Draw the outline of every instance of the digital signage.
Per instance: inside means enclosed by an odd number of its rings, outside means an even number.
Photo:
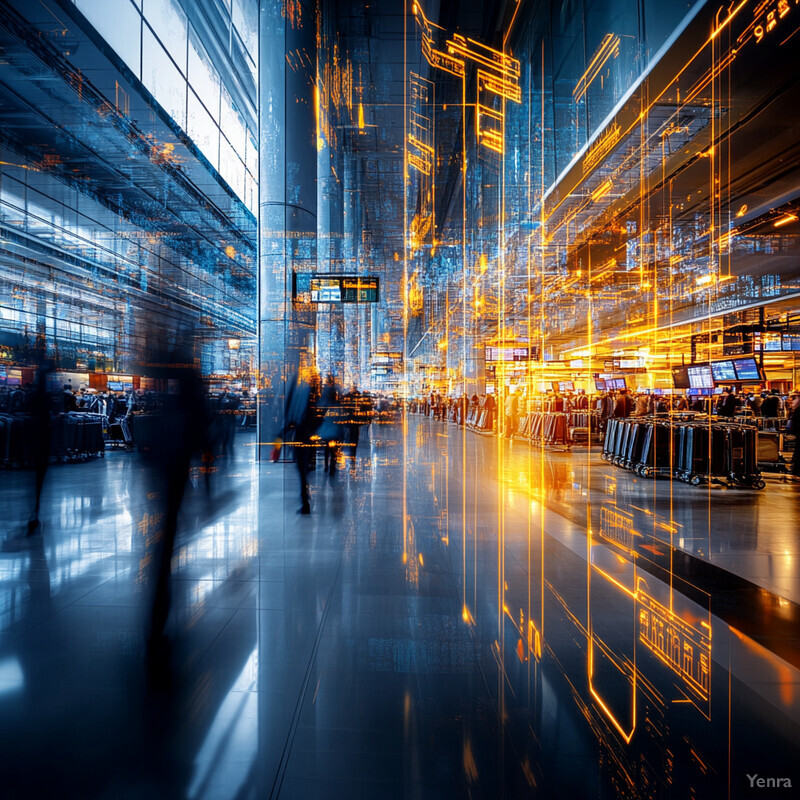
[[[717,361],[715,362],[711,362],[711,366],[713,378],[715,382],[735,381],[737,380],[736,371],[732,361]]]
[[[379,278],[374,276],[328,275],[312,273],[297,273],[293,273],[293,299],[302,303],[352,303],[379,302]]]
[[[531,350],[527,347],[507,347],[485,346],[485,360],[488,362],[514,362],[531,360]]]
[[[689,383],[691,388],[701,389],[706,388],[713,388],[714,382],[710,365],[696,365],[688,367]]]
[[[672,368],[673,383],[675,388],[686,389],[690,388],[688,368],[684,366]]]
[[[755,359],[751,358],[734,359],[733,363],[737,374],[737,379],[741,381],[760,381],[761,377],[760,372],[756,363]]]

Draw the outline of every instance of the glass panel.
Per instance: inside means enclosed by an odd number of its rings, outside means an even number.
[[[163,45],[168,51],[182,72],[186,75],[186,51],[188,31],[188,24],[186,15],[174,0],[146,0],[143,11],[143,15]]]
[[[695,5],[702,4],[702,0],[676,0],[666,3],[661,0],[644,0],[644,15],[646,31],[646,41],[649,60],[653,57],[677,27],[681,21]]]
[[[245,194],[244,201],[249,210],[255,215],[257,214],[257,185],[254,179],[247,173],[245,173]]]
[[[192,28],[189,39],[189,57],[188,76],[190,85],[215,120],[219,118],[220,78],[209,57],[194,30]]]
[[[553,51],[553,77],[552,84],[555,110],[557,171],[561,172],[569,163],[574,155],[586,141],[586,101],[581,80],[586,67],[584,56],[584,32],[580,13],[568,13],[573,4],[564,4],[559,14],[558,8],[560,4],[554,3],[552,39]]]
[[[246,159],[245,161],[247,169],[252,176],[256,177],[258,174],[258,149],[256,141],[257,138],[255,133],[250,131],[247,138]]]
[[[239,115],[225,87],[223,85],[221,99],[220,128],[222,132],[231,144],[236,152],[243,158],[245,154],[246,127],[242,119]]]
[[[142,81],[147,89],[151,91],[154,97],[183,129],[186,125],[186,82],[165,51],[146,26],[143,30],[143,67]]]
[[[589,132],[601,124],[643,69],[639,56],[639,23],[638,0],[618,0],[612,5],[596,0],[587,4],[585,31],[587,70],[582,79],[581,90],[588,106]]]
[[[255,58],[257,50],[258,5],[256,0],[233,0],[232,14],[233,22],[242,40],[247,51]]]
[[[218,169],[219,130],[216,123],[203,106],[193,92],[189,91],[187,133],[206,157],[215,169]]]
[[[141,18],[135,7],[127,0],[112,4],[105,0],[76,0],[76,6],[109,45],[136,76],[140,77]]]
[[[244,165],[224,137],[220,137],[220,162],[219,171],[222,177],[237,194],[242,196],[244,187]]]

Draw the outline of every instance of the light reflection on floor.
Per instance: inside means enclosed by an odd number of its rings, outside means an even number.
[[[145,588],[141,583],[141,462],[136,454],[110,453],[105,460],[52,469],[42,545],[0,555],[0,742],[9,796],[240,797],[521,797],[691,797],[745,796],[745,772],[793,776],[800,711],[798,669],[709,611],[717,586],[695,584],[692,598],[643,568],[630,538],[648,511],[661,513],[651,483],[640,489],[625,475],[594,468],[587,483],[585,454],[551,456],[467,434],[449,425],[409,417],[405,443],[401,425],[378,427],[332,481],[320,468],[312,475],[312,517],[296,517],[297,477],[292,464],[251,464],[247,439],[239,439],[236,462],[222,467],[209,505],[202,490],[188,495],[175,567],[172,670],[168,684],[148,687],[142,661]],[[4,472],[0,492],[12,532],[25,522],[25,475]],[[793,620],[793,603],[764,602],[764,628]],[[687,527],[698,511],[675,503],[673,517]],[[591,542],[586,533],[586,498],[598,507]],[[746,525],[775,510],[765,503],[741,520]],[[748,539],[743,527],[728,545]],[[795,502],[788,488],[780,503]]]

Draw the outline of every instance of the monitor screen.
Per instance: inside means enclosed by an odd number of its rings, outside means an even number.
[[[607,386],[607,381],[603,379],[595,378],[595,385],[597,391],[606,391],[608,387]]]
[[[107,385],[107,389],[111,391],[123,391],[123,384],[120,382],[108,381]]]
[[[761,336],[763,350],[768,351],[780,351],[782,348],[782,337],[780,333],[774,332],[763,332]]]
[[[782,347],[784,351],[800,351],[800,334],[783,334]]]
[[[324,274],[301,272],[294,272],[293,277],[292,295],[294,300],[304,303],[352,303],[379,302],[379,278],[375,276],[363,276]]]
[[[712,374],[715,382],[727,382],[737,380],[735,368],[732,361],[719,361],[711,363]]]
[[[681,388],[686,389],[690,387],[688,368],[684,366],[680,366],[672,369],[673,382],[675,388]]]
[[[758,367],[754,358],[744,358],[734,360],[733,362],[737,375],[737,379],[741,381],[757,381],[761,380],[761,376]]]
[[[341,302],[342,298],[342,288],[341,283],[338,278],[312,278],[310,283],[311,301],[315,303],[332,302]]]
[[[574,391],[574,381],[560,381],[558,385],[561,392],[570,391]]]
[[[689,381],[691,388],[703,389],[704,388],[713,388],[713,376],[709,365],[698,365],[688,367]]]

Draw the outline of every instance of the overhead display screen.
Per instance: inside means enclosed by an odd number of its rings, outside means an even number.
[[[761,376],[757,365],[755,359],[751,358],[736,359],[733,362],[737,375],[737,380],[744,381],[750,380],[757,381],[761,380]]]
[[[711,363],[712,374],[714,381],[720,382],[729,381],[736,381],[737,379],[736,371],[732,361],[718,361]]]
[[[313,273],[293,273],[293,299],[302,303],[346,303],[379,302],[379,277],[372,276],[322,275]]]
[[[761,334],[763,350],[768,351],[781,351],[782,347],[782,337],[780,333],[769,332],[765,332]]]
[[[339,279],[321,278],[312,278],[310,282],[310,288],[311,302],[317,303],[332,302],[342,302],[342,287]]]
[[[713,377],[710,365],[700,365],[698,366],[692,366],[688,367],[689,381],[691,388],[713,388]]]
[[[800,334],[783,334],[782,339],[782,349],[785,351],[800,351]]]
[[[688,368],[684,366],[679,367],[672,368],[672,372],[674,387],[677,388],[687,389],[691,386],[689,379]]]

